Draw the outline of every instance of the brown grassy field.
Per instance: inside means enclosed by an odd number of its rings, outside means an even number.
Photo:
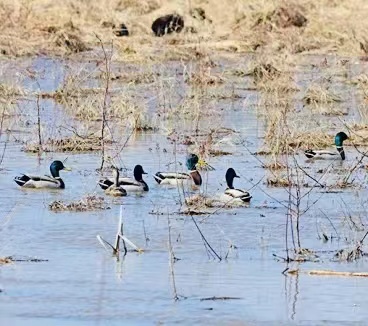
[[[295,54],[304,53],[322,53],[335,52],[342,55],[365,56],[368,49],[365,36],[368,25],[366,15],[368,4],[365,0],[332,0],[270,1],[266,0],[224,1],[190,0],[186,1],[152,0],[133,1],[129,0],[105,0],[93,2],[80,0],[71,0],[59,2],[48,0],[4,0],[0,2],[1,28],[0,51],[2,55],[18,56],[37,54],[62,54],[87,50],[98,44],[96,33],[106,42],[114,38],[120,55],[129,56],[134,60],[182,58],[191,58],[199,46],[211,52],[240,53],[248,52],[265,53],[279,53],[284,51]],[[177,13],[183,16],[185,21],[185,28],[182,33],[163,38],[154,37],[151,27],[152,22],[158,17],[169,13]],[[125,22],[130,32],[130,37],[118,38],[114,36],[112,26]],[[198,15],[197,7],[203,9],[205,16]],[[165,54],[160,50],[165,43]]]

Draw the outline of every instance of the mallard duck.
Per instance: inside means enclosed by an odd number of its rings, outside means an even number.
[[[199,161],[198,155],[194,154],[190,154],[187,158],[186,163],[189,173],[162,172],[158,172],[154,175],[154,179],[158,182],[157,183],[162,185],[166,184],[171,185],[176,185],[188,181],[192,180],[196,186],[200,186],[202,183],[202,179],[200,174],[197,170],[196,166]]]
[[[338,152],[334,152],[326,150],[311,150],[311,149],[304,151],[305,155],[309,158],[326,158],[338,155],[342,158],[340,159],[345,160],[345,154],[343,146],[343,142],[348,139],[348,137],[345,132],[340,132],[336,134],[335,139],[335,145]]]
[[[14,181],[20,186],[24,188],[57,188],[64,189],[65,185],[58,172],[62,170],[67,171],[71,171],[71,169],[64,166],[63,162],[56,160],[50,166],[50,171],[52,176],[35,176],[23,174],[14,178]]]
[[[239,178],[239,176],[238,176],[233,168],[229,168],[226,173],[225,177],[227,184],[228,189],[226,189],[224,194],[230,199],[243,202],[248,202],[251,200],[252,196],[247,192],[243,190],[239,189],[234,189],[233,184],[234,177],[235,178]]]
[[[123,188],[128,192],[138,192],[149,191],[149,187],[143,179],[143,174],[148,174],[142,169],[144,168],[140,165],[136,165],[133,172],[134,178],[125,177],[121,178],[118,177],[118,186],[122,187]],[[110,179],[100,180],[99,183],[100,187],[104,190],[105,190],[109,187],[115,183],[116,177],[114,181],[114,179]]]
[[[162,16],[158,18],[153,22],[152,26],[152,30],[156,36],[160,37],[166,34],[169,34],[175,31],[175,32],[179,33],[184,27],[184,20],[182,16],[175,14],[167,14],[169,15]]]
[[[127,195],[127,191],[119,185],[119,169],[115,167],[113,167],[114,181],[113,183],[106,187],[106,189],[104,189],[106,195],[107,195],[118,197],[125,196]]]

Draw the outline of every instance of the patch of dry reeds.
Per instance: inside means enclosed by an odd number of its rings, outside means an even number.
[[[101,210],[109,209],[110,208],[106,205],[103,197],[93,196],[95,195],[90,195],[83,198],[74,202],[66,203],[62,201],[54,201],[48,205],[50,210],[55,212],[70,211],[80,212],[84,211]]]
[[[73,136],[60,139],[54,139],[52,138],[46,139],[42,145],[42,151],[47,152],[85,152],[96,151],[101,149],[100,141],[99,137],[93,136],[88,136],[84,138],[76,136]],[[27,143],[23,148],[24,152],[37,153],[40,151],[39,144],[33,143]]]

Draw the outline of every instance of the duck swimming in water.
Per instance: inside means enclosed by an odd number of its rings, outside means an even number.
[[[120,197],[125,196],[127,195],[127,191],[119,185],[119,169],[115,167],[113,167],[114,178],[114,182],[108,186],[106,187],[108,188],[104,189],[106,195],[108,195],[116,197]]]
[[[304,151],[305,155],[310,159],[315,158],[326,158],[335,156],[340,155],[341,159],[345,161],[345,154],[343,146],[343,142],[348,139],[348,137],[345,132],[340,132],[336,134],[335,139],[335,144],[337,151],[338,152],[334,152],[325,150],[311,150],[311,149]]]
[[[24,188],[48,188],[55,189],[55,188],[64,189],[65,185],[58,172],[62,170],[67,171],[71,171],[71,169],[64,166],[63,162],[56,160],[50,166],[51,176],[37,176],[22,174],[22,176],[18,176],[14,178],[14,181],[20,186]]]
[[[229,201],[250,202],[250,201],[252,197],[249,193],[249,192],[239,189],[235,189],[233,186],[233,182],[234,178],[239,178],[239,176],[238,176],[233,168],[229,168],[226,173],[225,177],[227,184],[227,188],[224,193],[226,197],[227,197]]]
[[[193,181],[194,185],[199,186],[202,184],[202,178],[200,174],[197,170],[196,166],[199,161],[198,155],[194,154],[190,154],[186,160],[186,165],[189,173],[164,172],[158,172],[154,175],[154,179],[156,180],[158,184],[163,185],[167,184],[168,185],[176,185],[182,183],[186,181]]]
[[[142,169],[144,168],[140,165],[136,165],[133,172],[134,178],[125,177],[119,178],[118,176],[118,186],[123,188],[128,192],[138,192],[149,191],[149,188],[147,184],[143,179],[143,174],[148,174]],[[109,187],[115,183],[116,178],[114,179],[108,179],[100,180],[99,183],[100,187],[104,190],[105,190]]]

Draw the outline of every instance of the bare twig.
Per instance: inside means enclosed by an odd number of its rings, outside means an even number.
[[[37,98],[36,104],[37,106],[37,119],[38,131],[38,135],[39,148],[38,150],[40,155],[42,152],[42,146],[41,129],[41,119],[40,115],[41,111],[40,104],[40,96],[38,93]]]
[[[130,245],[135,251],[140,253],[144,251],[143,250],[139,248],[125,236],[124,236],[123,232],[122,211],[122,206],[120,206],[120,213],[118,227],[114,245],[105,240],[99,235],[97,235],[97,239],[106,250],[112,249],[112,253],[119,258],[118,255],[120,251],[120,240],[124,241],[123,242],[124,250],[124,257],[127,253],[127,251],[126,244]]]
[[[320,211],[323,215],[324,215],[331,225],[335,232],[338,238],[340,238],[340,236],[337,231],[334,225],[331,220],[327,215],[321,208]]]
[[[173,251],[171,239],[171,228],[169,216],[167,217],[168,225],[168,239],[169,259],[169,263],[171,276],[173,292],[173,297],[174,301],[178,301],[179,299],[177,292],[175,280],[174,265],[176,259]]]
[[[110,81],[111,69],[111,61],[113,53],[113,41],[111,44],[111,53],[109,58],[106,51],[106,50],[102,41],[100,37],[96,33],[95,35],[99,42],[101,46],[102,51],[103,51],[105,67],[105,85],[101,116],[101,164],[100,169],[102,170],[104,165],[105,159],[105,130],[107,122],[107,113],[108,105],[107,101],[108,101]]]
[[[192,214],[191,216],[192,220],[194,223],[201,236],[201,237],[204,242],[205,246],[207,250],[209,249],[212,255],[216,256],[219,261],[223,260],[222,259],[211,246],[206,239],[200,229],[193,216]]]
[[[223,300],[221,301],[230,300],[240,300],[243,298],[237,297],[225,297],[227,296],[220,297],[215,296],[211,297],[201,298],[200,301],[210,301]]]
[[[298,269],[294,270],[289,270],[286,274],[293,275],[297,275],[301,273],[309,275],[324,276],[339,276],[358,277],[368,277],[368,272],[343,272],[327,270],[318,270],[302,271]]]

